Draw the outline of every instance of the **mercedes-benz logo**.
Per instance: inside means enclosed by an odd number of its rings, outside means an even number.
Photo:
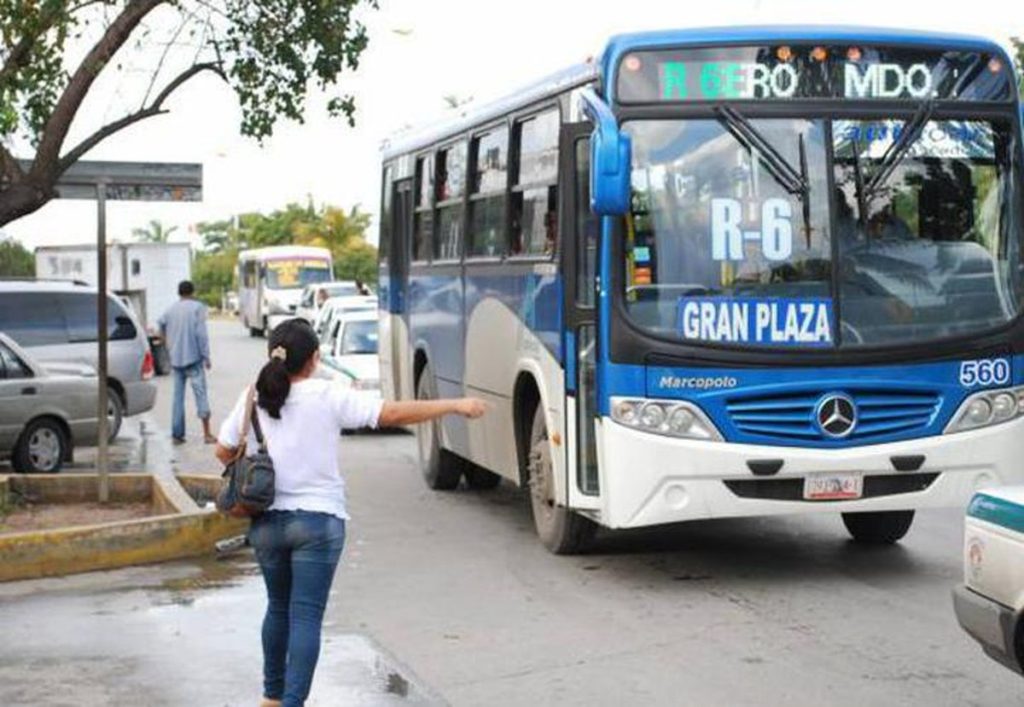
[[[857,413],[856,408],[851,398],[843,394],[829,394],[822,398],[817,407],[815,413],[817,424],[824,435],[834,438],[842,438],[847,436],[854,430],[857,420]]]

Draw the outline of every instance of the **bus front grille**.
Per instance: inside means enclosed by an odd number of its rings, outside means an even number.
[[[932,423],[941,406],[941,396],[932,391],[862,389],[734,398],[726,401],[726,410],[733,425],[740,433],[769,441],[810,441],[831,439],[822,430],[816,419],[817,406],[831,393],[840,392],[853,401],[856,411],[856,422],[852,431],[843,439],[866,441],[895,434],[904,435],[926,430]]]

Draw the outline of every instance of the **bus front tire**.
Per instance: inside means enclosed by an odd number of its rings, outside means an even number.
[[[554,554],[565,555],[582,553],[589,548],[596,530],[596,525],[588,519],[556,504],[554,496],[554,472],[543,405],[538,405],[533,420],[527,458],[528,477],[531,505],[536,531],[543,545]]]
[[[416,434],[421,472],[429,488],[433,490],[453,490],[458,487],[463,471],[463,467],[458,458],[441,447],[441,435],[440,420],[432,420],[416,426]],[[423,370],[417,383],[416,398],[420,400],[428,400],[437,399],[436,383],[428,364]]]
[[[900,511],[860,512],[842,514],[843,523],[855,541],[860,543],[877,545],[892,544],[903,538],[909,530],[914,518],[914,511],[910,510]]]

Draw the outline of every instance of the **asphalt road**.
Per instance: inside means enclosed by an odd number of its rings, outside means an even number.
[[[457,705],[1003,705],[1024,703],[1024,681],[986,658],[956,624],[948,592],[960,577],[961,514],[956,511],[924,512],[901,546],[870,550],[851,544],[837,516],[715,521],[600,536],[594,553],[580,557],[553,557],[534,539],[527,497],[506,484],[492,492],[430,493],[418,477],[412,436],[366,435],[341,439],[353,520],[326,621],[324,650],[311,705],[446,703]],[[258,696],[261,587],[249,557],[228,562],[180,563],[63,579],[0,585],[0,704],[57,705],[148,704],[252,705]],[[265,355],[264,341],[250,340],[237,323],[217,322],[212,325],[214,366],[211,384],[215,416],[226,411]],[[187,446],[165,445],[168,390],[161,390],[160,408],[145,420],[150,449],[146,464],[192,471],[215,471],[194,423]]]

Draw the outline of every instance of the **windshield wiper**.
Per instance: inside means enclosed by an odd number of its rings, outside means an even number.
[[[715,110],[719,119],[736,139],[749,150],[757,152],[769,173],[790,194],[799,196],[802,205],[803,229],[809,249],[811,236],[810,215],[809,183],[806,152],[803,135],[799,135],[799,170],[793,167],[786,157],[773,146],[763,134],[754,127],[750,120],[730,106],[717,106]]]
[[[906,123],[898,138],[887,148],[880,161],[878,169],[865,184],[860,199],[869,203],[899,164],[905,158],[913,144],[917,141],[934,112],[935,106],[934,102],[930,100],[921,104],[912,119]],[[854,154],[855,165],[859,166],[859,153]]]

